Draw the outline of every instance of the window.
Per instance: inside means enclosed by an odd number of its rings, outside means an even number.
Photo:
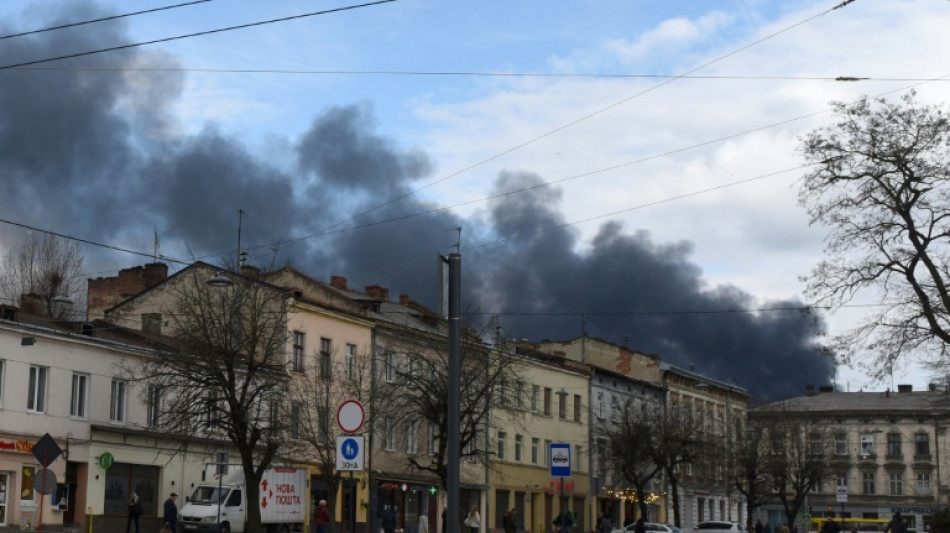
[[[847,436],[846,434],[836,434],[834,437],[834,451],[835,455],[843,456],[848,455]]]
[[[438,426],[434,424],[430,423],[428,426],[428,440],[429,454],[434,455],[438,452],[439,442]]]
[[[31,366],[29,370],[28,396],[27,401],[27,407],[28,411],[37,412],[45,412],[45,402],[47,379],[47,367]]]
[[[319,355],[320,359],[320,376],[326,378],[331,377],[332,349],[332,340],[325,338],[320,338],[320,351]]]
[[[917,472],[917,495],[930,495],[931,493],[930,472]]]
[[[292,371],[302,372],[304,369],[304,348],[305,334],[300,331],[294,331],[293,334],[292,363]]]
[[[902,478],[900,472],[891,472],[889,475],[889,487],[891,495],[902,495]]]
[[[607,470],[606,466],[607,462],[607,439],[603,438],[598,438],[596,442],[596,464],[597,474],[603,477],[607,474]]]
[[[515,435],[515,452],[514,459],[517,463],[522,461],[523,439],[523,435]]]
[[[386,352],[384,356],[384,363],[385,381],[391,383],[395,382],[395,358],[394,354],[390,352]]]
[[[836,488],[843,488],[847,491],[848,485],[848,479],[847,474],[838,474],[836,477]]]
[[[585,470],[583,469],[584,463],[582,457],[583,447],[580,445],[576,445],[574,452],[574,456],[572,459],[572,469],[577,472],[582,472]]]
[[[506,438],[507,436],[505,432],[498,431],[497,436],[497,450],[496,452],[498,460],[504,460],[505,458]]]
[[[930,455],[929,440],[929,434],[925,433],[917,433],[915,436],[915,454],[917,455],[926,456]]]
[[[618,396],[611,395],[611,421],[616,424],[620,422],[621,414],[622,410],[620,404]]]
[[[887,455],[893,457],[901,455],[901,434],[897,433],[889,433],[887,436]]]
[[[596,413],[599,419],[604,419],[604,415],[605,405],[604,396],[603,392],[597,392],[597,409]]]
[[[862,434],[860,437],[860,454],[863,456],[874,456],[873,447],[873,434]]]
[[[515,408],[519,410],[523,409],[524,381],[517,381],[515,385],[514,398]]]
[[[292,403],[291,406],[289,424],[290,422],[290,434],[291,438],[295,439],[299,438],[300,432],[300,405],[297,403]]]
[[[581,413],[582,409],[581,402],[581,396],[574,394],[574,403],[573,407],[574,407],[573,415],[574,421],[581,422]]]
[[[506,378],[504,376],[500,376],[497,384],[498,406],[508,406],[508,393],[507,389],[508,385]]]
[[[384,423],[384,449],[387,451],[395,451],[395,425],[393,419],[387,418]]]
[[[355,378],[355,368],[356,346],[352,344],[345,344],[344,365],[344,376],[347,381],[353,381]]]
[[[550,452],[552,441],[548,439],[545,439],[544,444],[545,448],[544,449],[544,465],[550,464]]]
[[[540,388],[538,385],[532,385],[531,405],[530,406],[532,412],[538,412],[538,407]]]
[[[558,394],[558,405],[559,419],[566,419],[567,399],[567,392],[562,392]]]
[[[74,417],[85,418],[87,414],[88,386],[89,380],[89,375],[74,373],[72,377],[72,388],[70,408],[70,416]]]
[[[872,471],[862,471],[862,484],[863,494],[871,495],[875,494],[875,473]]]
[[[407,454],[414,455],[418,453],[419,430],[420,424],[418,420],[414,420],[409,423],[407,427]]]
[[[4,380],[5,361],[1,360],[0,361],[0,405],[2,405],[3,382]]]
[[[540,440],[537,438],[531,438],[531,463],[537,465],[540,457]]]
[[[543,415],[551,415],[551,401],[552,389],[548,387],[544,387],[543,406]]]
[[[110,422],[125,422],[126,414],[126,381],[113,379],[111,387],[110,412]]]
[[[328,444],[330,439],[330,417],[328,408],[324,407],[319,407],[317,410],[317,441],[322,444]]]
[[[809,437],[809,452],[814,455],[818,455],[822,453],[822,435],[819,433],[812,433]]]
[[[149,385],[147,395],[147,425],[153,428],[159,426],[161,421],[160,419],[163,408],[164,396],[164,392],[162,387],[157,385]]]

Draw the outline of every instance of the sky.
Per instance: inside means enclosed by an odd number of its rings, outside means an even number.
[[[437,308],[436,255],[462,251],[464,311],[475,320],[495,316],[502,335],[520,339],[568,339],[584,332],[749,389],[755,398],[772,399],[801,394],[806,384],[836,384],[843,390],[881,390],[905,382],[922,389],[933,378],[912,360],[881,379],[867,361],[835,362],[816,346],[827,336],[843,332],[861,320],[862,307],[807,313],[801,280],[822,257],[826,228],[811,225],[797,201],[798,179],[806,172],[798,148],[803,134],[833,121],[829,103],[879,95],[895,99],[913,86],[922,102],[943,103],[948,72],[950,3],[944,0],[859,0],[848,2],[763,0],[654,2],[643,0],[480,1],[476,4],[402,0],[302,17],[355,5],[340,2],[212,0],[174,9],[0,40],[0,220],[0,251],[12,250],[29,234],[24,225],[126,250],[83,244],[86,277],[108,276],[151,260],[157,238],[163,260],[223,262],[235,257],[239,238],[252,264],[264,267],[289,264],[325,282],[332,275],[346,276],[351,287],[378,284]],[[172,1],[5,0],[0,6],[0,36],[170,5]],[[13,68],[4,66],[291,17],[278,22]],[[838,76],[869,78],[858,82],[833,81]]]

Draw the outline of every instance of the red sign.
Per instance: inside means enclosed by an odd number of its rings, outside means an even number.
[[[362,404],[355,400],[347,400],[342,403],[338,409],[337,416],[338,425],[343,432],[349,434],[356,433],[363,425],[365,417],[365,413]]]
[[[32,450],[33,444],[32,442],[24,440],[16,441],[10,441],[0,440],[0,450],[5,450],[25,452],[29,452]]]
[[[561,484],[560,480],[550,480],[546,489],[546,494],[555,494],[561,491]],[[575,488],[575,484],[574,481],[569,479],[564,482],[564,492],[573,492]]]

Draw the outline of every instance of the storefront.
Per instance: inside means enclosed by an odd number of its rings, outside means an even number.
[[[2,435],[0,439],[0,526],[18,525],[22,528],[36,528],[42,517],[42,524],[63,525],[62,513],[57,504],[63,493],[62,484],[54,484],[50,489],[50,494],[44,495],[34,487],[35,482],[42,474],[43,468],[32,454],[34,440],[14,436]],[[50,464],[49,469],[60,483],[65,477],[65,460],[58,459]],[[61,488],[58,495],[56,488]]]
[[[391,512],[396,516],[396,529],[406,533],[420,533],[420,522],[424,522],[423,527],[433,533],[435,525],[439,523],[438,494],[438,489],[436,485],[424,484],[418,481],[413,482],[394,480],[374,480],[374,487],[377,512],[373,522],[381,527],[384,513]]]

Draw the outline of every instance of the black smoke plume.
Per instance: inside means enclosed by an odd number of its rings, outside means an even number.
[[[605,223],[585,253],[578,253],[578,236],[558,209],[559,189],[544,187],[498,199],[480,216],[465,217],[440,209],[410,193],[432,177],[430,155],[379,135],[371,103],[344,102],[328,106],[301,135],[286,134],[289,157],[277,163],[210,123],[195,134],[181,134],[172,109],[182,94],[184,73],[135,71],[135,67],[179,67],[175,58],[143,47],[48,64],[68,69],[0,69],[0,173],[4,185],[0,200],[0,218],[135,250],[152,251],[153,234],[160,235],[164,255],[221,263],[235,256],[238,207],[246,211],[244,244],[256,264],[289,263],[323,281],[333,274],[348,276],[352,288],[378,283],[432,307],[436,306],[436,256],[449,251],[457,240],[456,228],[463,228],[463,242],[487,243],[463,249],[465,301],[485,317],[496,313],[507,336],[534,340],[571,338],[582,332],[661,357],[667,361],[748,388],[755,398],[772,399],[798,395],[805,383],[826,384],[832,372],[831,361],[814,344],[824,325],[819,317],[798,311],[746,311],[754,307],[799,307],[798,301],[760,303],[738,287],[707,287],[699,267],[690,261],[691,243],[655,243],[645,231],[626,231],[617,223]],[[122,21],[0,41],[0,58],[7,64],[132,42]],[[43,11],[48,19],[0,20],[0,34],[106,16],[101,4],[75,0],[60,11]],[[89,278],[109,274],[147,259],[84,245]],[[539,175],[511,171],[496,177],[496,192],[541,184]],[[26,235],[22,228],[0,225],[0,247],[10,251]]]

